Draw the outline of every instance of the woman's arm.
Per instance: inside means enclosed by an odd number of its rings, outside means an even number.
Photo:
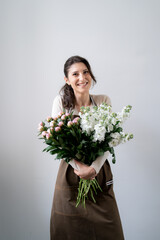
[[[106,152],[105,152],[103,156],[99,156],[90,166],[94,168],[96,172],[96,174],[98,174],[101,168],[108,157],[109,155],[109,151],[108,151]]]
[[[54,118],[55,117],[61,112],[63,111],[62,101],[60,96],[58,95],[54,98],[52,108],[52,112],[51,116]]]

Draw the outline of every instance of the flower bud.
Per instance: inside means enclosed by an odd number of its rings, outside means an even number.
[[[60,113],[59,111],[58,118],[60,117],[65,113],[61,111]]]
[[[51,121],[50,124],[51,127],[53,127],[55,123],[55,121]]]
[[[55,131],[57,132],[61,130],[61,128],[59,127],[55,127]]]
[[[62,118],[60,119],[65,120],[66,116],[65,114],[60,117]]]
[[[52,117],[47,117],[46,121],[47,119],[47,122],[50,122],[52,119]]]
[[[47,132],[50,133],[50,129],[47,129]]]
[[[38,129],[41,133],[44,129],[43,126],[38,126]]]
[[[38,129],[41,133],[44,129],[45,123],[44,122],[40,122],[38,125]]]
[[[43,137],[45,137],[47,132],[45,131],[43,131],[42,134]]]
[[[77,118],[74,118],[72,122],[76,124],[77,124],[80,118],[79,117],[75,117]]]
[[[59,125],[60,127],[64,125],[64,123],[62,121],[58,123],[58,127]]]
[[[48,139],[52,136],[51,135],[50,133],[46,133],[46,139]]]
[[[45,125],[44,122],[40,122],[39,125],[40,126],[44,126]]]
[[[76,117],[75,120],[78,121],[80,120],[80,117]]]
[[[67,124],[68,127],[71,127],[73,123],[72,121],[69,121]]]

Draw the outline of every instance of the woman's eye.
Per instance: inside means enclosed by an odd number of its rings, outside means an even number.
[[[73,73],[74,76],[77,76],[77,73]]]
[[[84,74],[87,74],[88,72],[89,71],[84,71]]]

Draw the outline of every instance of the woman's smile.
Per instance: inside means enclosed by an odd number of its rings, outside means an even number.
[[[84,87],[88,84],[88,81],[84,81],[86,82],[78,83],[77,86]]]

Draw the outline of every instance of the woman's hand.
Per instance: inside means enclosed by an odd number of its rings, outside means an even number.
[[[95,169],[93,167],[85,165],[86,164],[81,163],[76,160],[74,160],[77,165],[78,165],[79,169],[79,170],[74,169],[74,173],[79,176],[79,177],[87,180],[90,179],[94,179],[95,177],[96,176],[97,176]]]

